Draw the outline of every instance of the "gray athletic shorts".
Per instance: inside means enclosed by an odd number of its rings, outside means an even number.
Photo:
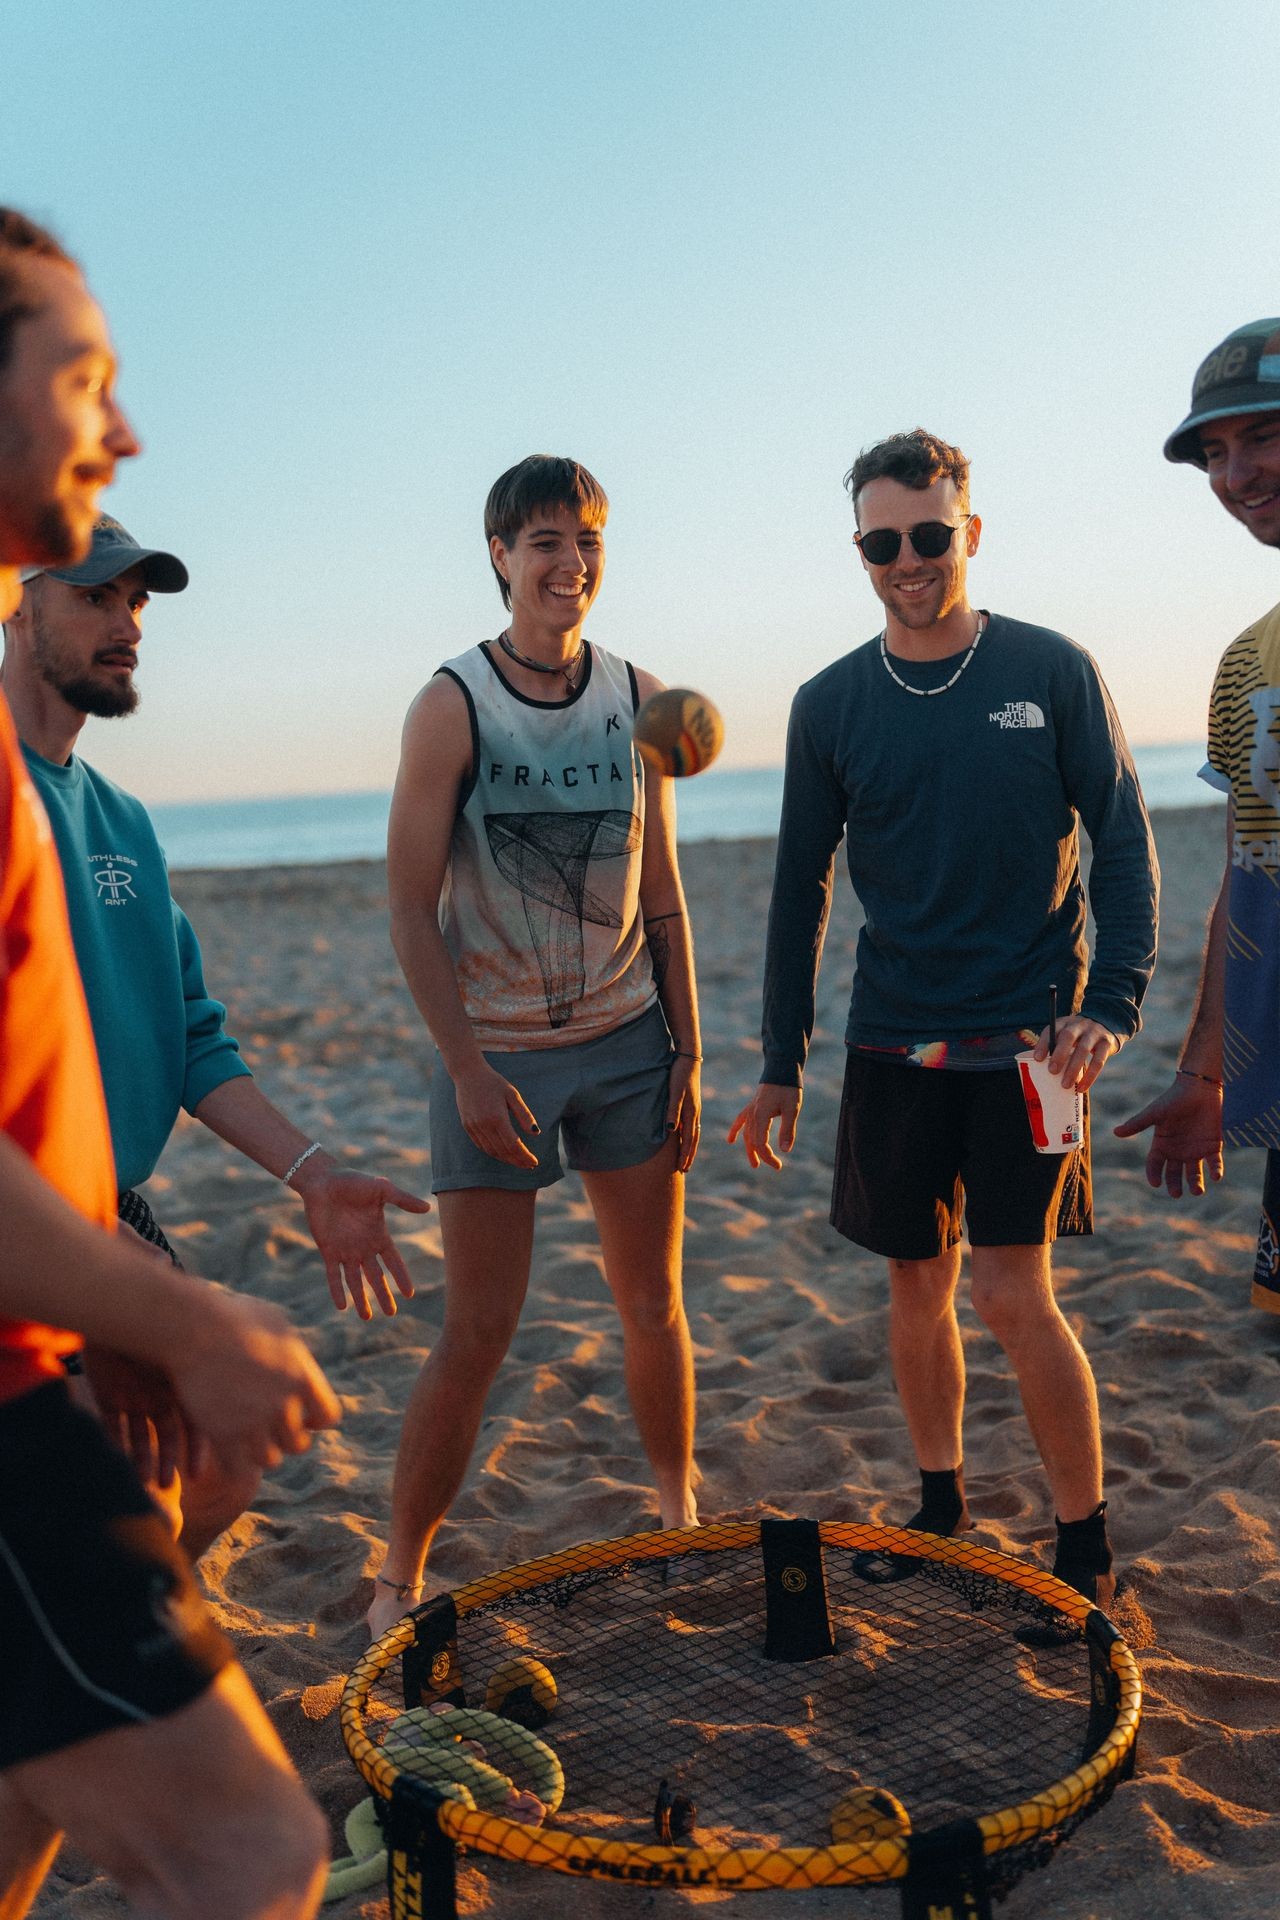
[[[474,1144],[461,1124],[452,1081],[439,1060],[432,1079],[429,1108],[433,1192],[474,1188],[532,1191],[555,1183],[565,1175],[559,1151],[561,1133],[569,1167],[582,1171],[613,1171],[641,1164],[655,1154],[667,1139],[666,1109],[673,1048],[661,1007],[656,1003],[645,1014],[598,1038],[579,1044],[509,1053],[487,1052],[484,1059],[517,1088],[540,1125],[541,1133],[521,1135],[538,1160],[537,1168],[518,1168],[489,1156]]]

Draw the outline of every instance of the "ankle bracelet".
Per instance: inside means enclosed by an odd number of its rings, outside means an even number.
[[[399,1599],[407,1599],[410,1595],[420,1592],[422,1587],[422,1581],[414,1582],[397,1582],[387,1578],[380,1573],[374,1576],[375,1583],[381,1584],[394,1592]]]

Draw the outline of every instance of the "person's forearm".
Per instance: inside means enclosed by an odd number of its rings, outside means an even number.
[[[1223,1046],[1225,1011],[1225,981],[1230,875],[1225,875],[1210,921],[1196,1006],[1184,1041],[1179,1064],[1186,1071],[1219,1080],[1223,1078]]]
[[[240,1075],[222,1082],[197,1104],[194,1116],[226,1142],[279,1179],[312,1143],[312,1137],[298,1128],[266,1098],[252,1078]],[[312,1155],[307,1165],[329,1160],[328,1154]]]
[[[800,1085],[815,1017],[816,982],[830,909],[834,861],[830,857],[820,872],[816,862],[794,857],[792,848],[780,838],[766,937],[762,1029],[764,1063],[761,1078],[764,1083],[793,1087]]]
[[[701,1057],[701,1041],[691,931],[682,901],[680,907],[645,919],[645,932],[660,1002],[677,1053]]]
[[[1079,1011],[1104,1026],[1122,1041],[1139,1031],[1140,1011],[1155,965],[1160,873],[1150,824],[1132,761],[1112,701],[1093,664],[1082,652],[1073,649],[1055,674],[1052,721],[1056,732],[1064,798],[1075,808],[1092,847],[1088,892],[1096,933]]]
[[[438,1049],[447,1072],[456,1081],[461,1073],[482,1063],[482,1055],[461,998],[455,968],[433,910],[393,907],[391,927],[392,943],[412,997]]]
[[[70,1329],[90,1341],[157,1365],[194,1338],[200,1324],[200,1296],[207,1291],[202,1284],[78,1213],[39,1173],[8,1137],[0,1136],[0,1217],[4,1222],[3,1248],[0,1252],[0,1315]]]
[[[796,1088],[801,1082],[814,1022],[816,983],[831,905],[835,854],[844,832],[845,800],[828,759],[816,746],[798,700],[789,724],[783,801],[766,938],[762,1025],[763,1083]]]
[[[1140,1009],[1155,966],[1158,922],[1159,870],[1146,816],[1135,791],[1126,808],[1117,803],[1107,820],[1107,830],[1094,842],[1088,892],[1097,934],[1079,1010],[1097,1020],[1123,1040],[1132,1036],[1140,1026]]]

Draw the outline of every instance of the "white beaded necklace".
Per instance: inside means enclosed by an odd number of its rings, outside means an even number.
[[[987,624],[987,614],[980,610],[974,639],[959,666],[947,682],[936,687],[926,688],[914,686],[902,679],[891,664],[886,647],[886,635],[883,631],[879,640],[880,655],[883,665],[894,683],[909,694],[919,697],[933,697],[948,692],[963,674],[972,659]]]

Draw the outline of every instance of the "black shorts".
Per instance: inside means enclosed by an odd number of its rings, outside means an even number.
[[[1265,1166],[1261,1211],[1251,1295],[1253,1307],[1280,1314],[1280,1149],[1268,1149]]]
[[[1065,1155],[1039,1154],[1034,1147],[1017,1069],[971,1071],[926,1068],[873,1058],[849,1049],[840,1113],[831,1212],[832,1225],[845,1237],[874,1252],[899,1260],[929,1260],[956,1245],[965,1222],[971,1246],[1042,1245],[1060,1235],[1092,1233],[1092,1195],[1088,1101],[1083,1147]]]
[[[118,1727],[162,1718],[198,1698],[234,1654],[196,1590],[189,1564],[127,1461],[95,1419],[71,1404],[66,1387],[59,1381],[0,1404],[0,1771]]]
[[[173,1265],[181,1270],[182,1263],[161,1228],[148,1202],[135,1190],[125,1189],[118,1195],[118,1218],[149,1244],[155,1246],[168,1255]]]

